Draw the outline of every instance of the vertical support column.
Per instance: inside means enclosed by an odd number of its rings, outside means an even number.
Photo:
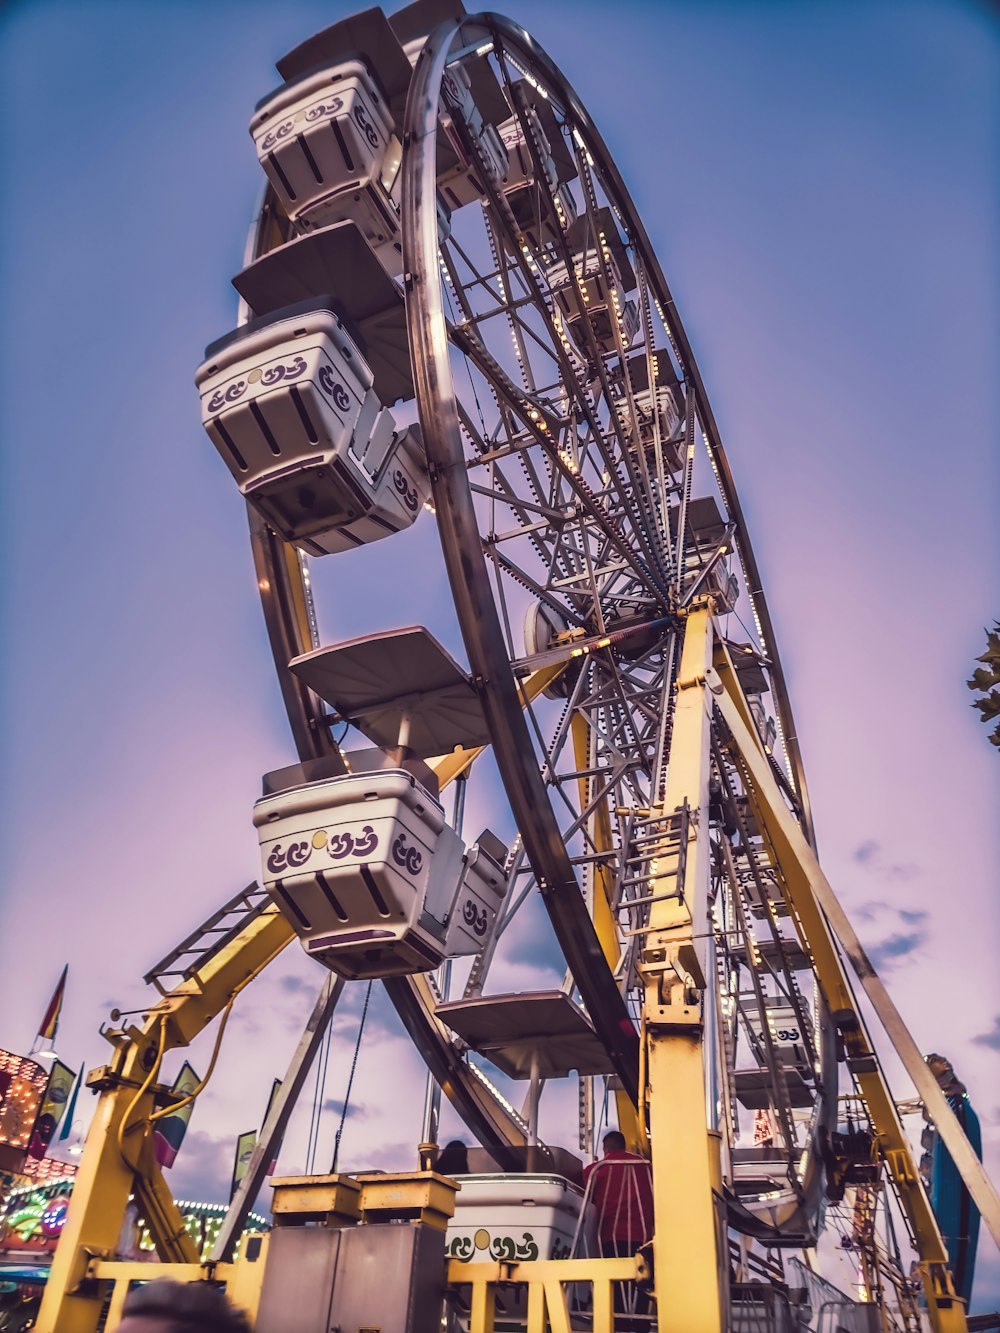
[[[527,1142],[530,1147],[537,1146],[539,1142],[538,1133],[538,1121],[541,1086],[539,1054],[537,1050],[532,1050],[530,1064],[530,1076],[527,1115]]]
[[[36,1326],[40,1333],[94,1333],[98,1325],[105,1292],[99,1283],[80,1288],[91,1257],[114,1259],[129,1194],[138,1189],[159,1212],[161,1220],[171,1233],[170,1251],[160,1256],[169,1261],[198,1262],[199,1256],[165,1187],[153,1160],[149,1116],[154,1107],[153,1075],[157,1066],[159,1022],[151,1021],[141,1033],[135,1029],[119,1047],[112,1064],[90,1083],[101,1091],[74,1186],[74,1198],[53,1261]]]
[[[719,1268],[726,1256],[720,1255],[713,1188],[717,1181],[717,1156],[706,1107],[703,1003],[711,979],[707,946],[710,861],[708,834],[708,801],[712,701],[704,686],[712,658],[711,604],[707,602],[692,609],[687,617],[662,814],[667,819],[687,805],[688,820],[678,819],[679,835],[687,841],[658,858],[650,886],[651,903],[648,931],[640,965],[645,987],[644,1014],[646,1086],[644,1092],[652,1157],[655,1231],[653,1244],[658,1333],[720,1333],[726,1324],[720,1295]]]
[[[722,675],[716,706],[730,734],[730,751],[738,764],[753,813],[780,870],[790,902],[803,929],[817,981],[843,1035],[849,1068],[854,1074],[915,1241],[929,1320],[936,1333],[959,1333],[967,1327],[963,1304],[955,1295],[945,1247],[934,1213],[917,1171],[899,1114],[837,949],[834,933],[855,969],[907,1072],[930,1108],[938,1097],[948,1117],[955,1118],[859,943],[802,830],[787,807],[753,730],[747,725],[746,710],[734,671]],[[980,1170],[971,1180],[985,1186],[981,1194],[985,1203],[997,1195],[967,1143],[963,1145]],[[965,1137],[955,1122],[958,1137],[953,1155],[958,1161]]]

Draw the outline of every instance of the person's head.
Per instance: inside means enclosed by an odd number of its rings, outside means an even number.
[[[205,1282],[181,1283],[166,1278],[145,1284],[133,1290],[125,1301],[122,1320],[118,1326],[118,1333],[251,1333],[251,1326],[246,1316],[232,1307],[222,1292]]]
[[[434,1170],[443,1175],[463,1175],[469,1173],[467,1146],[460,1140],[452,1140],[442,1149],[434,1166]]]
[[[622,1133],[616,1130],[613,1130],[606,1133],[602,1141],[604,1153],[607,1154],[613,1151],[624,1151],[626,1148],[626,1141]]]

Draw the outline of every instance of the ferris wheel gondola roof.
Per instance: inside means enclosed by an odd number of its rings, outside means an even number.
[[[287,82],[317,70],[343,63],[346,57],[356,53],[375,74],[389,101],[390,108],[397,120],[402,117],[410,80],[411,68],[394,31],[381,8],[375,7],[339,21],[302,42],[276,62],[276,68]]]
[[[347,221],[304,235],[262,256],[232,279],[233,285],[259,319],[330,292],[336,294],[337,305],[357,327],[363,340],[365,354],[374,377],[376,391],[386,406],[413,394],[403,295],[386,272],[355,223]]]
[[[409,719],[405,746],[413,757],[421,759],[489,744],[490,735],[475,686],[468,675],[425,628],[411,627],[378,633],[303,654],[290,663],[291,670],[320,697],[367,736],[374,744],[390,749],[398,745],[403,718]]]
[[[563,991],[543,991],[481,997],[442,1004],[437,1007],[437,1016],[473,1049],[487,1058],[511,1079],[524,1080],[530,1077],[533,1056],[538,1060],[538,1075],[543,1078],[561,1078],[576,1070],[581,1075],[607,1074],[614,1071],[608,1055],[584,1010]]]

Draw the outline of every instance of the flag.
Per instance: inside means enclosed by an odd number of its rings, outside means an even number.
[[[28,1149],[28,1157],[40,1160],[44,1157],[67,1106],[75,1080],[74,1070],[58,1060],[54,1060],[44,1098],[34,1125]]]
[[[231,1201],[247,1173],[251,1157],[258,1141],[258,1134],[254,1131],[248,1131],[238,1136],[237,1141],[230,1196]],[[266,1124],[282,1084],[282,1080],[274,1078],[262,1126]],[[273,1175],[282,1141],[280,1137],[273,1146],[271,1159],[267,1168],[266,1175]]]
[[[154,1133],[154,1150],[157,1162],[164,1167],[172,1167],[182,1142],[194,1107],[193,1100],[175,1112],[157,1121]],[[197,1089],[200,1079],[189,1063],[185,1062],[171,1090],[172,1094],[179,1100],[189,1096]]]
[[[84,1079],[84,1064],[81,1065],[66,1114],[63,1120],[62,1128],[59,1138],[60,1142],[66,1140],[72,1131],[79,1091]]]
[[[246,1176],[251,1157],[257,1142],[257,1133],[254,1129],[241,1134],[237,1137],[230,1193],[230,1202],[235,1195],[239,1186]]]
[[[266,1124],[276,1098],[282,1085],[282,1080],[275,1078],[273,1082],[262,1127]],[[283,1136],[273,1145],[273,1154],[266,1172],[266,1176],[271,1176],[275,1169],[282,1144]]]
[[[68,963],[63,969],[37,1034],[36,1045],[42,1042],[47,1042],[51,1045],[55,1038],[62,1007],[68,970]]]

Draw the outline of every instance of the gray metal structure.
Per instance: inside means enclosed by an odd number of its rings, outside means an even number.
[[[809,806],[795,730],[761,582],[718,430],[669,289],[615,163],[571,86],[526,31],[496,14],[450,17],[425,36],[404,103],[393,94],[402,153],[401,216],[408,372],[399,363],[401,311],[387,277],[376,275],[379,311],[370,310],[353,276],[360,232],[344,224],[292,238],[271,193],[265,195],[246,269],[233,281],[254,314],[344,282],[344,302],[384,352],[391,393],[416,399],[443,553],[470,669],[463,683],[487,732],[520,838],[507,867],[513,886],[499,923],[467,979],[464,1000],[482,995],[493,959],[520,906],[536,891],[544,902],[567,967],[567,990],[578,994],[622,1089],[635,1101],[638,1085],[636,948],[650,909],[647,886],[661,857],[682,840],[682,829],[652,814],[663,795],[679,644],[676,613],[702,590],[744,592],[754,622],[743,677],[766,726],[770,698],[788,769],[771,759],[794,812],[811,838]],[[821,1220],[822,1169],[816,1144],[835,1122],[837,1077],[831,1031],[811,986],[810,960],[783,922],[783,896],[733,773],[718,753],[712,812],[721,832],[713,880],[714,978],[706,1002],[718,1049],[711,1111],[728,1142],[741,1136],[740,1109],[768,1108],[774,1124],[781,1202],[761,1208],[727,1161],[726,1187],[733,1227],[787,1246],[812,1242]],[[282,543],[251,508],[251,534],[274,660],[300,759],[344,763],[331,734],[336,718],[377,710],[379,700],[341,697],[321,680],[339,650],[320,649],[305,558]],[[530,1128],[492,1087],[437,1016],[434,984],[424,977],[397,977],[383,983],[412,1040],[475,1137],[498,1152],[523,1144]],[[480,123],[465,118],[448,76],[466,68],[479,105],[511,110],[523,169],[516,215]],[[481,202],[455,212],[444,235],[437,182],[443,165],[462,159],[476,179]],[[766,1017],[779,1001],[802,1035],[794,1070]],[[388,20],[413,57],[420,5]],[[525,700],[518,684],[536,670],[562,667],[539,697]],[[609,900],[616,959],[595,926],[595,902]],[[572,227],[561,209],[570,179],[580,204]],[[464,360],[469,387],[458,391],[452,374],[456,353]],[[703,445],[709,466],[704,478],[694,462]],[[392,43],[380,25],[380,60]],[[524,211],[525,179],[534,213]]]

